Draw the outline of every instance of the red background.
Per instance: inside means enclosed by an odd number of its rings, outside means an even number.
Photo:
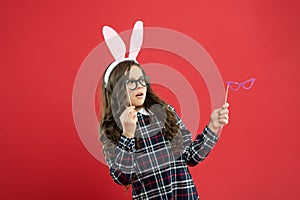
[[[72,113],[72,90],[76,74],[82,62],[91,50],[103,40],[100,29],[104,25],[111,25],[120,32],[130,29],[137,19],[143,20],[145,26],[169,28],[186,34],[204,46],[218,66],[224,80],[233,80],[242,81],[253,76],[257,78],[254,87],[249,91],[230,93],[230,124],[224,128],[220,141],[205,162],[191,170],[199,193],[203,200],[224,199],[238,200],[267,199],[299,199],[299,152],[297,145],[299,141],[298,131],[299,105],[298,90],[300,73],[299,45],[300,25],[299,3],[295,0],[281,1],[236,0],[194,1],[110,1],[104,2],[96,1],[19,1],[1,2],[0,8],[1,36],[0,40],[1,52],[1,66],[0,81],[1,95],[0,113],[1,150],[0,199],[130,199],[130,195],[112,181],[105,166],[88,153],[78,136],[74,124]],[[168,54],[157,54],[155,62],[161,61],[175,67],[180,63],[168,59]],[[161,94],[177,107],[176,100],[171,100],[172,93]],[[151,60],[146,53],[141,54],[141,59]],[[209,109],[204,110],[203,116],[208,117]],[[158,92],[164,92],[164,88],[156,87]],[[202,128],[206,122],[203,117]]]

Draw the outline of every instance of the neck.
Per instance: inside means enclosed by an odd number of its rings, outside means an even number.
[[[135,108],[136,113],[137,112],[144,107],[143,106],[142,104],[141,106],[136,106]]]

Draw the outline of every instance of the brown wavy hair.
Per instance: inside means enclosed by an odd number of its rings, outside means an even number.
[[[100,125],[100,139],[102,143],[103,147],[103,152],[105,156],[110,156],[109,153],[109,149],[118,144],[122,133],[122,127],[119,118],[122,113],[129,104],[127,95],[126,90],[125,80],[128,80],[130,68],[134,65],[138,66],[142,71],[145,76],[146,74],[145,72],[139,64],[133,61],[129,60],[130,61],[124,61],[120,63],[115,67],[111,73],[106,88],[104,81],[104,74],[102,78],[102,100],[101,111],[102,115]],[[171,140],[180,140],[181,137],[174,137],[180,135],[181,135],[177,124],[177,120],[175,114],[169,109],[167,104],[152,91],[151,84],[147,87],[147,92],[145,101],[143,105],[145,110],[149,111],[151,106],[159,104],[160,110],[162,108],[164,112],[164,116],[162,116],[162,112],[157,109],[150,109],[159,119],[165,119],[164,128],[161,129],[165,139],[172,141],[170,145],[174,144],[178,145],[183,143],[179,141],[175,142]],[[181,150],[182,146],[177,148]],[[136,139],[138,140],[137,136],[135,135]]]

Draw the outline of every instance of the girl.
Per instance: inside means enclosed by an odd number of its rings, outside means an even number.
[[[109,167],[111,176],[116,183],[125,186],[132,185],[132,199],[181,199],[194,200],[199,199],[193,180],[189,171],[188,166],[195,166],[206,158],[218,140],[218,130],[228,123],[228,103],[217,109],[212,112],[209,122],[202,134],[197,135],[196,139],[192,142],[191,133],[185,127],[183,123],[172,106],[167,104],[155,94],[151,88],[150,80],[140,65],[133,59],[123,59],[125,60],[115,62],[107,68],[102,79],[102,116],[100,128],[100,139],[102,143],[104,156]]]
[[[103,105],[101,125],[101,139],[103,146],[103,151],[108,165],[110,169],[110,173],[115,182],[121,185],[132,185],[132,195],[133,199],[197,199],[199,198],[192,178],[187,166],[195,166],[205,158],[218,140],[218,135],[216,134],[221,127],[228,123],[228,103],[224,104],[222,108],[217,109],[212,112],[210,122],[203,132],[196,137],[195,141],[191,142],[191,133],[187,130],[172,106],[168,105],[163,101],[152,91],[149,79],[139,64],[133,61],[123,61],[117,65],[111,73],[107,86],[102,88],[103,94]]]

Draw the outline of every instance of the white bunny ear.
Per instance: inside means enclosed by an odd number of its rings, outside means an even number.
[[[115,30],[108,26],[104,26],[102,32],[106,43],[109,49],[113,56],[116,60],[120,60],[124,58],[125,58],[126,48],[124,41],[122,39]]]
[[[136,58],[141,48],[143,40],[143,22],[141,21],[137,21],[134,26],[131,37],[130,41],[129,58],[133,60],[136,60]]]

